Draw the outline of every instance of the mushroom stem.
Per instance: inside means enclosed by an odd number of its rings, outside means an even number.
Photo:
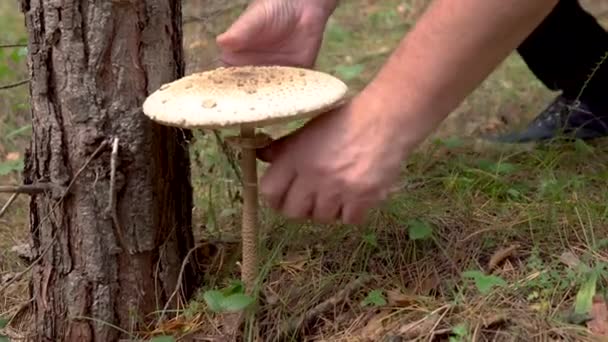
[[[251,293],[254,287],[257,276],[257,235],[258,207],[258,186],[256,149],[248,144],[242,147],[241,165],[243,180],[243,198],[242,221],[242,279],[247,293]],[[241,138],[252,142],[255,137],[255,128],[245,127],[241,127]]]

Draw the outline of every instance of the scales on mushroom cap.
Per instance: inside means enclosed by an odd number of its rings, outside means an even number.
[[[243,174],[243,209],[242,234],[243,248],[242,277],[247,291],[251,291],[257,278],[257,211],[258,207],[256,149],[262,147],[265,142],[259,141],[254,128],[312,117],[327,112],[340,105],[348,90],[347,85],[333,76],[319,71],[285,66],[243,66],[239,67],[218,68],[210,71],[190,75],[162,86],[145,100],[143,107],[144,113],[153,120],[164,125],[185,128],[217,129],[222,128],[240,128],[240,136],[236,138],[242,150],[241,167]]]
[[[317,71],[292,67],[274,66],[245,66],[239,67],[220,68],[187,76],[162,86],[147,98],[143,105],[144,113],[153,120],[166,125],[188,128],[223,128],[243,126],[260,127],[314,116],[327,111],[339,103],[347,92],[347,86],[340,80],[328,74]]]

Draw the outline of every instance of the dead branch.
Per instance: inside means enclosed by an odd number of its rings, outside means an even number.
[[[5,204],[0,210],[0,218],[3,217],[3,216],[10,206],[14,203],[17,198],[19,194],[17,193],[13,193],[9,199]]]
[[[0,48],[15,48],[26,47],[29,45],[25,44],[0,44]]]
[[[51,217],[51,215],[59,205],[65,198],[79,177],[104,148],[108,146],[108,141],[104,140],[86,161],[80,169],[76,173],[68,185],[63,192],[62,196],[56,201],[47,214],[42,218],[37,226],[32,230],[32,234],[34,234],[42,224]],[[27,268],[20,272],[14,277],[0,288],[0,294],[4,292],[9,286],[19,280],[35,266],[53,246],[56,240],[59,229],[56,229],[53,234],[52,240],[45,248],[42,252]]]
[[[26,80],[24,80],[16,82],[11,84],[5,85],[0,86],[0,90],[5,90],[15,88],[29,83],[31,81],[28,79]]]
[[[186,266],[188,265],[188,261],[193,252],[205,245],[199,243],[189,250],[182,263],[179,274],[177,279],[175,288],[174,290],[168,299],[161,313],[161,317],[159,318],[159,322],[163,321],[165,314],[171,302],[176,295],[179,290],[181,286],[183,275],[185,271]]]
[[[35,183],[37,184],[32,184],[8,186],[0,186],[0,193],[7,193],[22,194],[33,195],[43,193],[45,192],[59,189],[60,190],[64,190],[60,186],[50,183]]]
[[[222,138],[220,134],[217,130],[213,130],[214,135],[218,145],[219,145],[231,168],[239,182],[243,184],[241,173],[236,161],[233,156],[230,148]]]
[[[111,217],[114,225],[117,238],[122,247],[125,252],[129,255],[133,253],[133,251],[129,249],[125,241],[123,236],[123,232],[118,215],[117,200],[116,177],[117,162],[118,158],[119,146],[119,139],[115,138],[113,142],[110,165],[111,163],[110,181],[109,198],[109,202],[108,206],[107,211]]]
[[[3,285],[0,289],[0,295],[10,286],[21,279],[24,275],[34,268],[35,265],[42,259],[55,243],[58,231],[56,230],[54,234],[50,243],[36,259],[26,268],[17,274]]]

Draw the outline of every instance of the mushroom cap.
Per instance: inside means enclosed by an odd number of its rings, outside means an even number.
[[[212,70],[189,75],[162,86],[148,97],[143,104],[143,111],[150,119],[165,125],[186,128],[226,128],[238,126],[259,127],[315,116],[328,111],[339,105],[348,91],[347,85],[333,76],[319,71],[287,66],[242,66],[238,67],[222,67]]]

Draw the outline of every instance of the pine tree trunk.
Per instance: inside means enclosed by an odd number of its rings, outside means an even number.
[[[34,252],[41,258],[33,270],[31,289],[34,296],[36,341],[92,341],[107,342],[129,337],[112,326],[135,333],[146,329],[146,323],[159,316],[150,314],[162,308],[178,285],[181,292],[169,307],[174,309],[176,300],[189,296],[198,284],[197,273],[192,264],[186,268],[180,285],[178,279],[181,265],[193,244],[191,225],[192,204],[188,150],[189,132],[159,126],[146,119],[140,110],[145,97],[163,84],[182,76],[184,71],[182,52],[181,0],[110,0],[98,1],[76,0],[20,0],[29,34],[30,91],[32,108],[33,138],[27,154],[24,178],[26,184],[50,183],[55,189],[32,197],[30,220]],[[112,183],[112,143],[117,138],[119,142],[115,178]]]

